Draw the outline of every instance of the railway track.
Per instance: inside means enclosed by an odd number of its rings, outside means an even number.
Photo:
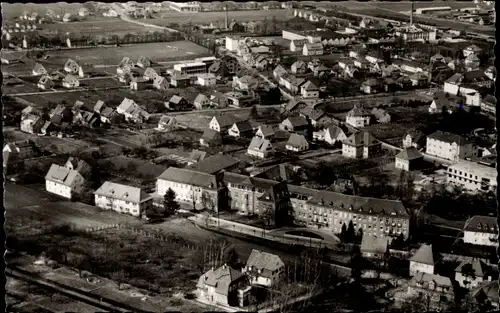
[[[32,273],[17,268],[7,267],[5,271],[5,275],[31,284],[36,285],[49,290],[55,291],[69,298],[88,304],[97,308],[105,310],[107,312],[131,312],[146,313],[148,312],[113,300],[104,298],[97,295],[74,288],[57,282],[37,277],[33,277]]]

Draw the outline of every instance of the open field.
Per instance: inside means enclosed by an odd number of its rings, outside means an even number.
[[[188,41],[176,41],[174,42],[152,43],[125,45],[118,47],[79,49],[70,50],[52,51],[46,52],[51,63],[63,65],[69,57],[82,64],[101,65],[117,65],[125,57],[129,57],[135,62],[139,57],[143,56],[157,62],[161,62],[170,60],[174,58],[184,57],[193,59],[197,57],[210,55],[208,49]]]
[[[225,12],[219,12],[182,13],[175,12],[163,12],[158,14],[156,19],[149,20],[146,22],[156,25],[163,26],[167,26],[173,23],[180,24],[184,24],[190,22],[194,24],[208,24],[213,23],[222,27],[225,17]],[[266,19],[270,20],[274,17],[278,20],[285,20],[293,17],[293,10],[286,10],[277,9],[273,10],[237,11],[228,11],[228,20],[234,19],[239,22],[245,22],[262,20]]]
[[[341,6],[353,10],[361,10],[367,7],[367,6],[384,9],[388,9],[394,11],[409,11],[411,7],[410,1],[386,2],[371,2],[366,4],[362,2],[358,2],[344,1],[345,2],[334,3],[332,4]],[[469,7],[474,7],[475,5],[471,2],[466,1],[462,2],[454,1],[414,1],[414,9],[422,8],[439,7],[443,7],[447,6],[453,9],[459,9]]]
[[[60,14],[60,15],[65,13],[78,14],[78,10],[83,7],[82,3],[68,3],[58,2],[56,3],[44,3],[43,5],[31,3],[24,4],[20,3],[2,3],[2,15],[5,20],[14,18],[18,17],[25,11],[33,13],[37,13],[40,15],[45,15],[48,9],[52,10],[56,14]]]

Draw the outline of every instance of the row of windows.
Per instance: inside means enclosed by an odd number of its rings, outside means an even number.
[[[463,178],[462,180],[462,177],[458,177],[456,175],[448,174],[448,177],[451,178],[457,179],[458,178],[459,181],[462,181],[476,184],[476,185],[480,183],[478,181],[474,181],[471,179]],[[477,180],[477,175],[476,178]]]
[[[96,195],[97,199],[108,199],[108,197],[99,195]],[[125,205],[126,203],[127,205],[131,203],[130,201],[125,201]],[[111,198],[110,199],[111,201]]]
[[[473,175],[471,174],[465,173],[467,172],[457,171],[456,169],[448,168],[448,172],[457,174],[458,173],[459,175],[463,175],[463,176],[467,177],[468,174],[470,178],[473,178]],[[474,175],[476,180],[479,179],[477,178],[479,177]]]

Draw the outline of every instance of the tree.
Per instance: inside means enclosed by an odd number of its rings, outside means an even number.
[[[351,278],[358,280],[361,276],[363,268],[363,259],[361,255],[360,249],[358,245],[354,245],[351,250],[351,256],[350,258],[349,265],[351,268]]]
[[[129,280],[129,275],[122,269],[112,272],[111,277],[117,284],[118,285],[118,289],[121,290],[123,282],[124,283]]]
[[[350,220],[348,226],[346,234],[346,241],[351,242],[354,240],[355,236],[355,231],[354,226],[352,220]]]
[[[357,237],[356,239],[357,241],[361,241],[363,237],[363,229],[360,227],[358,230],[356,237]]]
[[[126,166],[126,168],[127,172],[132,173],[136,172],[137,170],[137,166],[138,168],[137,164],[132,161],[129,161]]]
[[[180,208],[180,207],[179,203],[175,200],[176,198],[176,193],[170,188],[169,188],[164,196],[164,200],[163,204],[164,206],[165,214],[172,214],[177,212]]]
[[[347,227],[345,223],[344,222],[341,228],[340,238],[343,240],[345,240],[347,236]]]
[[[255,105],[253,105],[251,109],[250,116],[252,118],[258,118],[259,116],[258,109],[257,111],[257,106]]]

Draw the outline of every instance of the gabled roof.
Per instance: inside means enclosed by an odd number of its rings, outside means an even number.
[[[345,135],[344,131],[339,127],[335,125],[332,125],[326,129],[325,130],[325,136],[327,132],[328,133],[331,138],[339,138],[337,137],[343,134]]]
[[[195,149],[193,149],[189,156],[189,160],[193,161],[194,162],[198,162],[202,161],[205,157],[207,153],[207,152]]]
[[[209,157],[200,162],[190,166],[190,169],[200,172],[211,174],[215,174],[221,171],[234,166],[240,163],[240,161],[228,155],[222,154],[216,154]]]
[[[464,229],[464,231],[478,232],[485,233],[498,234],[498,230],[497,219],[496,217],[484,216],[476,215],[467,220]]]
[[[430,265],[435,265],[438,261],[440,256],[439,255],[435,249],[433,249],[432,245],[429,245],[423,244],[417,251],[409,260],[413,262],[425,264]]]
[[[159,124],[170,125],[177,123],[175,117],[164,115],[160,118]]]
[[[280,257],[274,254],[269,253],[254,249],[253,249],[247,261],[246,266],[249,267],[253,267],[258,270],[261,270],[261,276],[271,276],[273,272],[285,266],[284,262],[282,261]]]
[[[473,44],[473,45],[467,47],[465,50],[467,50],[475,52],[481,52],[482,50],[482,49],[478,47],[479,46]]]
[[[36,63],[33,69],[34,72],[39,73],[47,73],[47,72],[44,66],[39,63]]]
[[[498,280],[494,280],[490,282],[484,282],[477,287],[476,289],[471,292],[471,295],[476,298],[481,297],[485,297],[489,300],[493,302],[499,302],[499,284]]]
[[[308,50],[323,50],[323,45],[320,43],[307,43],[303,46]]]
[[[422,288],[429,289],[430,287],[429,285],[431,282],[438,286],[445,287],[447,287],[450,293],[452,293],[453,285],[450,279],[450,278],[443,276],[437,275],[421,272],[417,272],[415,276],[410,280],[409,285],[412,286],[417,286],[417,284],[421,284]]]
[[[204,102],[209,100],[207,96],[201,93],[197,95],[193,103],[200,103],[200,104]]]
[[[367,236],[363,236],[362,239],[361,246],[360,248],[361,252],[377,253],[382,254],[386,253],[388,250],[389,243],[388,242],[388,238],[384,237]]]
[[[222,137],[220,133],[214,130],[210,129],[205,129],[203,135],[202,133],[201,139],[202,139],[206,141],[222,141]]]
[[[405,133],[404,137],[408,136],[409,135],[412,139],[412,141],[417,142],[425,137],[424,133],[418,129],[412,128]]]
[[[201,172],[191,168],[182,168],[170,167],[162,173],[158,178],[158,179],[180,183],[200,187],[212,189],[217,189],[218,187],[216,176],[208,173]]]
[[[214,287],[217,294],[225,295],[229,295],[229,287],[231,283],[240,279],[245,276],[244,274],[226,265],[225,265],[215,270],[211,270],[201,276],[198,282],[197,287],[202,288],[206,285]]]
[[[400,153],[396,155],[396,159],[412,160],[421,158],[424,156],[414,147],[409,147],[404,149],[400,152]]]
[[[309,80],[301,86],[302,89],[308,91],[316,91],[320,89],[313,83]]]
[[[294,116],[287,118],[287,119],[294,128],[299,127],[303,127],[308,125],[308,122],[306,118],[302,116]]]
[[[93,193],[97,195],[103,196],[124,201],[129,201],[135,203],[141,203],[153,198],[146,193],[140,188],[126,185],[107,181]]]
[[[86,162],[83,160],[73,157],[69,157],[66,163],[66,167],[67,166],[71,165],[71,169],[72,169],[78,172],[83,176],[84,176],[90,173],[92,169],[90,165]]]
[[[69,82],[78,81],[78,79],[73,75],[69,74],[65,76],[63,80],[65,82]]]
[[[468,141],[463,137],[459,135],[447,132],[440,131],[436,131],[428,136],[427,138],[449,143],[455,143],[458,145],[464,145],[468,143]]]
[[[497,100],[496,97],[489,94],[487,95],[483,98],[483,102],[492,104],[496,105]]]
[[[276,73],[276,75],[280,76],[287,73],[288,71],[281,65],[279,65],[272,71]]]
[[[252,126],[251,125],[248,121],[238,121],[233,124],[233,126],[236,125],[236,126],[240,132],[248,132],[253,130]]]
[[[182,97],[177,95],[173,95],[170,99],[169,101],[170,103],[179,104],[184,98]]]
[[[106,106],[106,105],[103,101],[99,100],[98,100],[94,106],[94,110],[99,112],[103,110]]]
[[[369,146],[379,143],[379,141],[375,138],[369,132],[365,131],[360,131],[353,134],[346,139],[343,143],[349,145],[357,146],[362,145],[366,147]]]
[[[263,152],[265,152],[270,145],[271,147],[271,144],[269,140],[264,138],[257,137],[253,137],[248,148],[248,150],[258,151]]]
[[[128,98],[124,98],[122,102],[118,107],[117,109],[120,109],[128,113],[130,113],[134,111],[137,106],[138,108],[138,104],[134,102],[134,100]]]
[[[478,259],[474,259],[471,261],[464,261],[455,269],[455,273],[456,272],[464,274],[472,274],[476,277],[480,277],[482,278],[489,274],[491,270],[489,266],[487,265],[482,261]],[[472,270],[473,273],[469,273],[467,267]]]
[[[47,180],[66,186],[72,186],[77,176],[80,175],[77,171],[55,164],[52,164],[45,178]]]
[[[262,125],[258,127],[264,137],[273,136],[275,133],[274,129],[270,126],[266,125]]]
[[[224,115],[214,116],[215,121],[216,120],[220,127],[225,127],[232,126],[236,121],[237,123],[238,119],[236,116],[229,114],[222,114]]]
[[[350,110],[347,114],[347,116],[352,117],[363,117],[372,115],[367,111],[361,106],[359,106],[355,105],[353,109]]]
[[[301,147],[308,144],[307,140],[306,139],[303,135],[292,133],[289,138],[286,144],[287,145],[295,147]]]

